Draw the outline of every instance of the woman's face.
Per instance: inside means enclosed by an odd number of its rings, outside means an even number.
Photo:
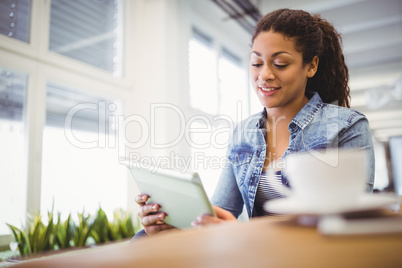
[[[318,63],[317,56],[312,63],[304,65],[301,52],[296,51],[294,41],[279,33],[270,31],[268,32],[262,32],[256,37],[252,46],[250,72],[253,87],[256,92],[259,99],[263,106],[267,108],[295,108],[294,106],[305,104],[305,90],[308,78],[314,76]]]

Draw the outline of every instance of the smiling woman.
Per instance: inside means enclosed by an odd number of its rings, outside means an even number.
[[[313,152],[328,148],[338,148],[356,150],[366,150],[369,157],[369,164],[367,182],[367,190],[372,191],[374,176],[374,161],[372,140],[367,120],[362,114],[350,109],[330,104],[336,101],[341,106],[349,106],[348,72],[340,45],[340,37],[333,26],[317,15],[313,16],[302,10],[279,9],[268,14],[257,23],[252,39],[252,46],[250,70],[253,87],[265,109],[260,115],[240,123],[234,131],[233,137],[245,137],[241,139],[233,139],[228,148],[228,155],[231,165],[224,169],[213,198],[213,204],[231,212],[237,217],[245,204],[249,217],[266,215],[262,205],[272,197],[282,197],[287,191],[280,189],[289,187],[289,182],[280,169],[279,165],[290,154],[305,151]],[[238,161],[248,156],[247,161]],[[278,181],[282,187],[278,187]]]
[[[308,101],[304,91],[308,78],[312,78],[317,70],[318,62],[318,57],[315,57],[311,63],[304,64],[301,52],[297,51],[293,40],[284,38],[282,34],[270,31],[261,33],[254,41],[251,56],[251,64],[250,71],[253,87],[263,106],[269,108],[286,109],[290,108],[299,111]]]
[[[264,203],[269,200],[285,196],[290,185],[285,175],[281,173],[282,162],[290,154],[306,151],[320,158],[318,151],[329,148],[355,150],[361,150],[368,155],[368,176],[359,189],[372,192],[374,177],[374,154],[372,140],[366,117],[362,114],[348,108],[349,104],[348,70],[345,64],[339,36],[334,27],[319,16],[313,16],[302,10],[279,9],[268,14],[257,23],[252,40],[252,46],[250,66],[250,75],[255,92],[264,108],[262,112],[237,124],[233,131],[227,150],[227,165],[223,166],[220,178],[212,198],[212,203],[218,218],[207,215],[201,215],[193,222],[193,226],[200,226],[233,220],[239,217],[244,206],[249,217],[267,216],[263,208]],[[158,215],[164,216],[155,205],[147,204],[147,195],[138,195],[136,200],[140,207],[139,215],[147,233],[152,234],[173,228],[159,220]],[[337,102],[340,106],[331,104]]]

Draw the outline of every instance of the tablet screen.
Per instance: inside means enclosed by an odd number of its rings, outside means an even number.
[[[177,228],[187,228],[191,227],[191,223],[199,216],[205,214],[209,214],[216,215],[209,201],[198,174],[196,173],[188,173],[184,174],[176,171],[160,169],[146,168],[136,165],[127,165],[139,189],[142,194],[147,194],[150,198],[148,202],[153,203],[157,203],[162,207],[159,209],[167,214],[164,222]]]

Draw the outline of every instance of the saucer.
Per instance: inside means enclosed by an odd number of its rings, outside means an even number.
[[[357,201],[357,202],[346,205],[338,205],[335,203],[330,206],[325,206],[319,203],[312,205],[304,204],[295,198],[293,197],[289,197],[280,199],[276,199],[268,201],[264,204],[264,208],[267,212],[279,214],[302,215],[312,215],[335,214],[353,212],[366,211],[378,209],[397,203],[398,201],[395,196],[386,194],[362,194]]]

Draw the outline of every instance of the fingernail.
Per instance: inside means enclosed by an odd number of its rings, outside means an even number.
[[[159,214],[158,218],[159,216],[159,219],[164,219],[165,215],[163,214]]]
[[[156,211],[157,209],[157,205],[153,205],[152,208],[152,209]]]

